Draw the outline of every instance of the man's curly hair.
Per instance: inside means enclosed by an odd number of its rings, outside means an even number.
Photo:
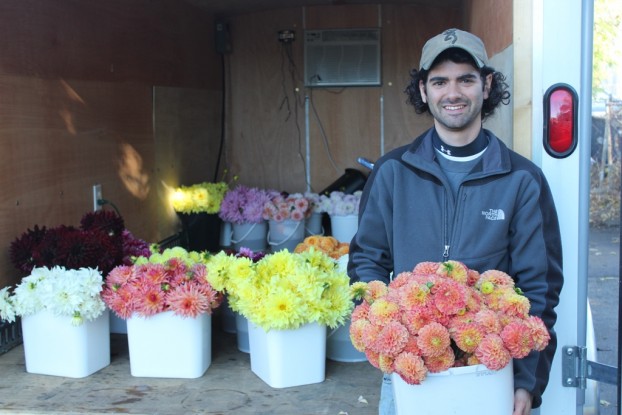
[[[483,82],[488,75],[492,73],[492,80],[488,98],[483,101],[481,117],[484,119],[492,115],[497,107],[501,104],[507,105],[510,101],[510,97],[509,86],[506,82],[506,77],[501,73],[488,66],[485,66],[480,69],[480,76]],[[411,79],[404,92],[408,95],[407,103],[413,105],[417,114],[422,114],[429,111],[428,103],[423,102],[419,86],[421,80],[425,86],[430,70],[422,70],[412,69],[410,73]],[[430,68],[431,69],[435,66],[446,61],[450,61],[456,63],[467,63],[477,67],[476,63],[470,54],[462,49],[456,48],[449,48],[438,55]]]

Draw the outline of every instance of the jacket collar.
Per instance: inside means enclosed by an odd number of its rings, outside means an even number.
[[[482,131],[489,137],[489,144],[487,149],[482,156],[479,171],[473,174],[478,177],[507,173],[511,170],[510,151],[504,143],[489,130],[485,129]],[[437,154],[432,141],[433,127],[415,139],[403,154],[401,158],[405,163],[429,172],[433,174],[437,174],[440,168],[436,161]]]

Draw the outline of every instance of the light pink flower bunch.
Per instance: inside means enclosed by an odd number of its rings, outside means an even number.
[[[299,193],[291,194],[278,193],[273,195],[271,199],[264,204],[263,213],[263,218],[267,220],[271,220],[279,222],[289,219],[296,221],[300,221],[303,220],[311,215],[311,204],[308,198]]]
[[[146,317],[165,311],[172,311],[178,315],[186,317],[195,317],[203,313],[210,313],[222,302],[222,295],[211,287],[206,278],[206,266],[201,263],[189,264],[178,258],[171,258],[162,263],[146,263],[129,266],[118,266],[109,273],[102,295],[103,299],[107,306],[121,318],[126,319],[134,314]]]
[[[511,276],[497,270],[487,271],[481,274],[457,261],[441,262],[424,262],[417,265],[412,272],[402,272],[388,286],[379,281],[373,281],[358,287],[363,301],[353,310],[350,336],[354,347],[365,354],[371,364],[386,373],[397,373],[408,384],[421,384],[428,372],[437,373],[453,367],[481,364],[492,370],[502,369],[514,359],[523,358],[533,350],[543,351],[551,338],[541,318],[528,315],[530,306],[529,301],[515,285]]]

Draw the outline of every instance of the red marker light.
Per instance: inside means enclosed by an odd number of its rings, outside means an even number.
[[[564,84],[557,84],[548,89],[544,97],[544,146],[547,153],[556,158],[563,158],[569,156],[575,149],[577,145],[577,95],[575,91],[571,86]]]

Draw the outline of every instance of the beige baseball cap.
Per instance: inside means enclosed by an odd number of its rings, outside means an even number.
[[[453,28],[445,31],[428,40],[423,47],[420,63],[420,69],[429,70],[436,57],[445,50],[451,48],[459,48],[464,50],[470,54],[474,59],[479,68],[489,64],[486,50],[484,45],[480,38],[468,32]]]

